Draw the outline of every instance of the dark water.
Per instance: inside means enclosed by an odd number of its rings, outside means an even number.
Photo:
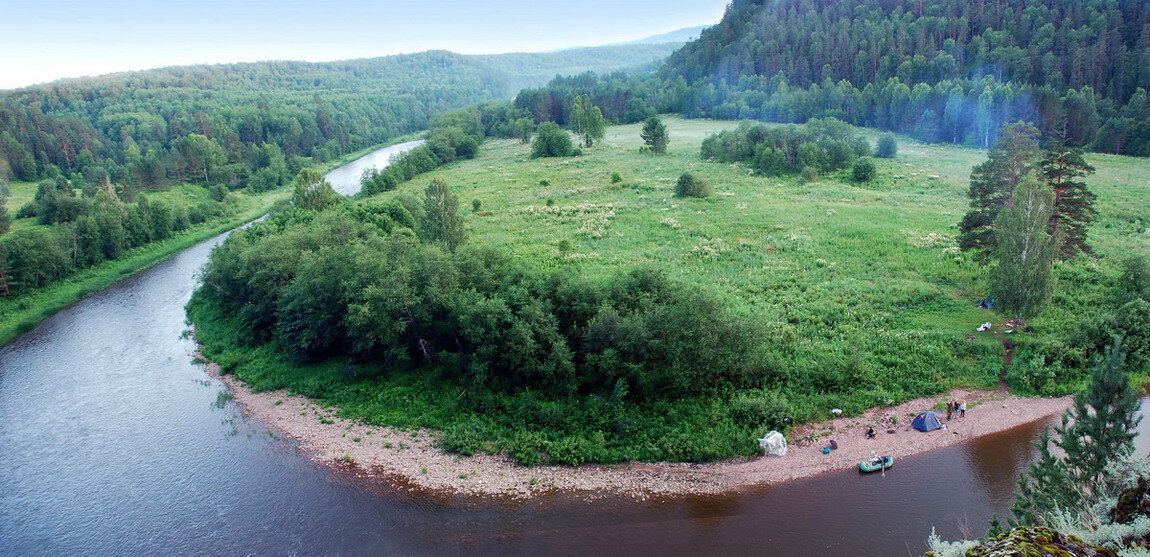
[[[241,417],[233,404],[217,400],[224,387],[191,361],[192,343],[181,336],[186,327],[182,308],[196,284],[196,275],[218,237],[67,309],[0,350],[0,555],[119,555],[164,554],[231,555],[553,553],[575,554],[740,553],[791,555],[921,555],[932,526],[946,539],[983,534],[988,516],[1008,509],[1016,473],[1032,455],[1028,444],[1040,426],[1035,424],[901,461],[884,476],[836,472],[780,486],[721,496],[680,497],[643,501],[614,496],[589,502],[574,494],[555,494],[526,501],[469,498],[409,492],[381,481],[357,478],[355,469],[331,470],[310,463],[291,443],[275,438],[258,422]],[[1149,434],[1139,437],[1142,451],[1150,450]]]

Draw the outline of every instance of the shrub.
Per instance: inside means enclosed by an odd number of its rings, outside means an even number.
[[[543,122],[538,126],[532,144],[531,158],[548,157],[565,157],[574,155],[574,148],[569,134],[554,122]]]
[[[852,166],[852,177],[855,182],[864,182],[869,181],[874,178],[875,172],[875,166],[873,161],[868,157],[859,157]]]
[[[610,180],[612,184],[614,184],[622,182],[623,180],[619,172],[612,172]]]
[[[479,424],[475,422],[456,424],[445,429],[442,434],[439,445],[445,451],[470,456],[481,451],[485,440]]]
[[[528,466],[532,466],[540,463],[542,459],[542,453],[546,442],[543,436],[534,432],[521,430],[516,433],[506,446],[507,455],[520,465]]]
[[[600,432],[596,432],[590,439],[577,435],[568,436],[551,443],[548,449],[550,460],[554,463],[576,466],[588,462],[601,461],[605,455],[605,436]]]
[[[777,429],[784,427],[784,419],[790,412],[788,401],[784,396],[768,391],[753,391],[737,395],[731,402],[731,416],[740,423],[751,428],[767,427]]]
[[[708,183],[690,173],[683,173],[679,178],[676,185],[675,197],[695,197],[702,198],[711,195],[711,189]]]
[[[479,212],[481,209],[482,204],[480,200],[476,199],[472,199],[472,206],[473,212]]]
[[[810,166],[805,166],[802,170],[800,179],[801,183],[808,183],[813,182],[818,180],[818,172],[815,168]]]
[[[879,138],[876,151],[874,156],[881,158],[894,158],[897,152],[897,143],[892,133],[883,134],[880,138]]]

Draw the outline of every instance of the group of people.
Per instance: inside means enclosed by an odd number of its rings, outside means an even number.
[[[964,418],[968,404],[964,401],[947,401],[947,419],[949,422],[954,414],[958,414],[958,417]]]

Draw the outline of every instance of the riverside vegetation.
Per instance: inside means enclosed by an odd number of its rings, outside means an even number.
[[[361,201],[340,201],[321,212],[295,207],[231,238],[215,252],[188,310],[206,355],[257,390],[284,388],[340,407],[342,414],[372,424],[441,429],[443,448],[465,454],[502,451],[522,464],[676,460],[703,461],[756,454],[755,436],[790,423],[821,419],[833,406],[855,413],[960,386],[993,388],[1003,367],[1003,329],[991,312],[974,304],[987,295],[987,270],[957,246],[957,224],[967,208],[969,170],[986,157],[984,150],[903,142],[894,158],[873,158],[874,177],[858,181],[850,164],[821,166],[821,174],[807,179],[789,169],[767,178],[750,164],[707,161],[699,155],[707,137],[737,128],[737,122],[664,119],[670,140],[663,156],[644,150],[640,124],[608,127],[603,140],[577,157],[535,158],[522,139],[488,140],[479,157],[413,176]],[[1052,304],[1018,338],[1005,378],[1017,392],[1048,395],[1077,391],[1087,380],[1090,363],[1116,333],[1146,335],[1147,260],[1126,256],[1146,252],[1150,169],[1131,158],[1093,153],[1086,158],[1098,171],[1088,179],[1099,215],[1088,234],[1093,253],[1054,264],[1057,286]],[[464,219],[467,241],[455,249],[435,239],[444,217]],[[686,173],[713,189],[707,197],[675,197],[676,182]],[[846,129],[846,144],[874,143],[873,134]],[[444,202],[443,185],[476,210],[464,215],[457,200]],[[1145,354],[1131,354],[1128,362],[1144,370]],[[983,321],[997,322],[989,333],[973,331]]]

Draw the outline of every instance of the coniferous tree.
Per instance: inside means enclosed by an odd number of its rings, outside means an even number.
[[[1019,479],[1019,492],[1012,508],[1014,525],[1042,525],[1048,513],[1059,510],[1075,512],[1085,511],[1103,497],[1110,495],[1107,471],[1111,463],[1122,460],[1133,452],[1137,426],[1141,419],[1137,414],[1139,406],[1138,396],[1130,386],[1130,377],[1124,368],[1126,355],[1121,348],[1121,339],[1115,338],[1113,344],[1105,349],[1102,357],[1095,364],[1088,389],[1074,397],[1074,406],[1062,416],[1061,425],[1054,427],[1055,439],[1046,430],[1036,443],[1040,456]],[[1060,454],[1052,451],[1056,446]]]
[[[971,208],[959,224],[959,246],[964,250],[977,250],[983,258],[994,251],[997,239],[993,228],[1000,211],[1006,206],[1014,190],[1026,174],[1032,170],[1039,159],[1038,130],[1032,126],[1020,122],[1003,128],[1000,137],[988,153],[988,160],[974,168],[971,175],[971,184],[968,192]]]
[[[666,127],[657,116],[652,116],[645,121],[640,135],[644,142],[652,153],[659,154],[664,154],[669,140],[669,136]]]
[[[1048,227],[1053,210],[1054,195],[1050,188],[1040,183],[1031,176],[1026,176],[1014,191],[1007,206],[995,220],[993,233],[996,241],[998,264],[991,273],[991,289],[998,301],[998,308],[1018,321],[1037,315],[1049,300],[1053,286],[1052,266],[1057,250],[1056,239],[1049,234]]]
[[[443,242],[449,251],[454,251],[464,242],[466,232],[464,226],[463,219],[458,210],[458,198],[451,192],[446,183],[443,179],[435,178],[425,190],[425,216],[423,227],[425,240]]]
[[[1089,253],[1090,249],[1086,242],[1086,229],[1098,213],[1094,208],[1095,195],[1086,188],[1085,183],[1077,179],[1094,172],[1094,168],[1083,160],[1082,150],[1058,146],[1046,152],[1045,157],[1038,163],[1038,174],[1041,179],[1052,187],[1055,194],[1055,208],[1050,224],[1050,232],[1060,238],[1060,256],[1065,257],[1072,257],[1080,252]]]

